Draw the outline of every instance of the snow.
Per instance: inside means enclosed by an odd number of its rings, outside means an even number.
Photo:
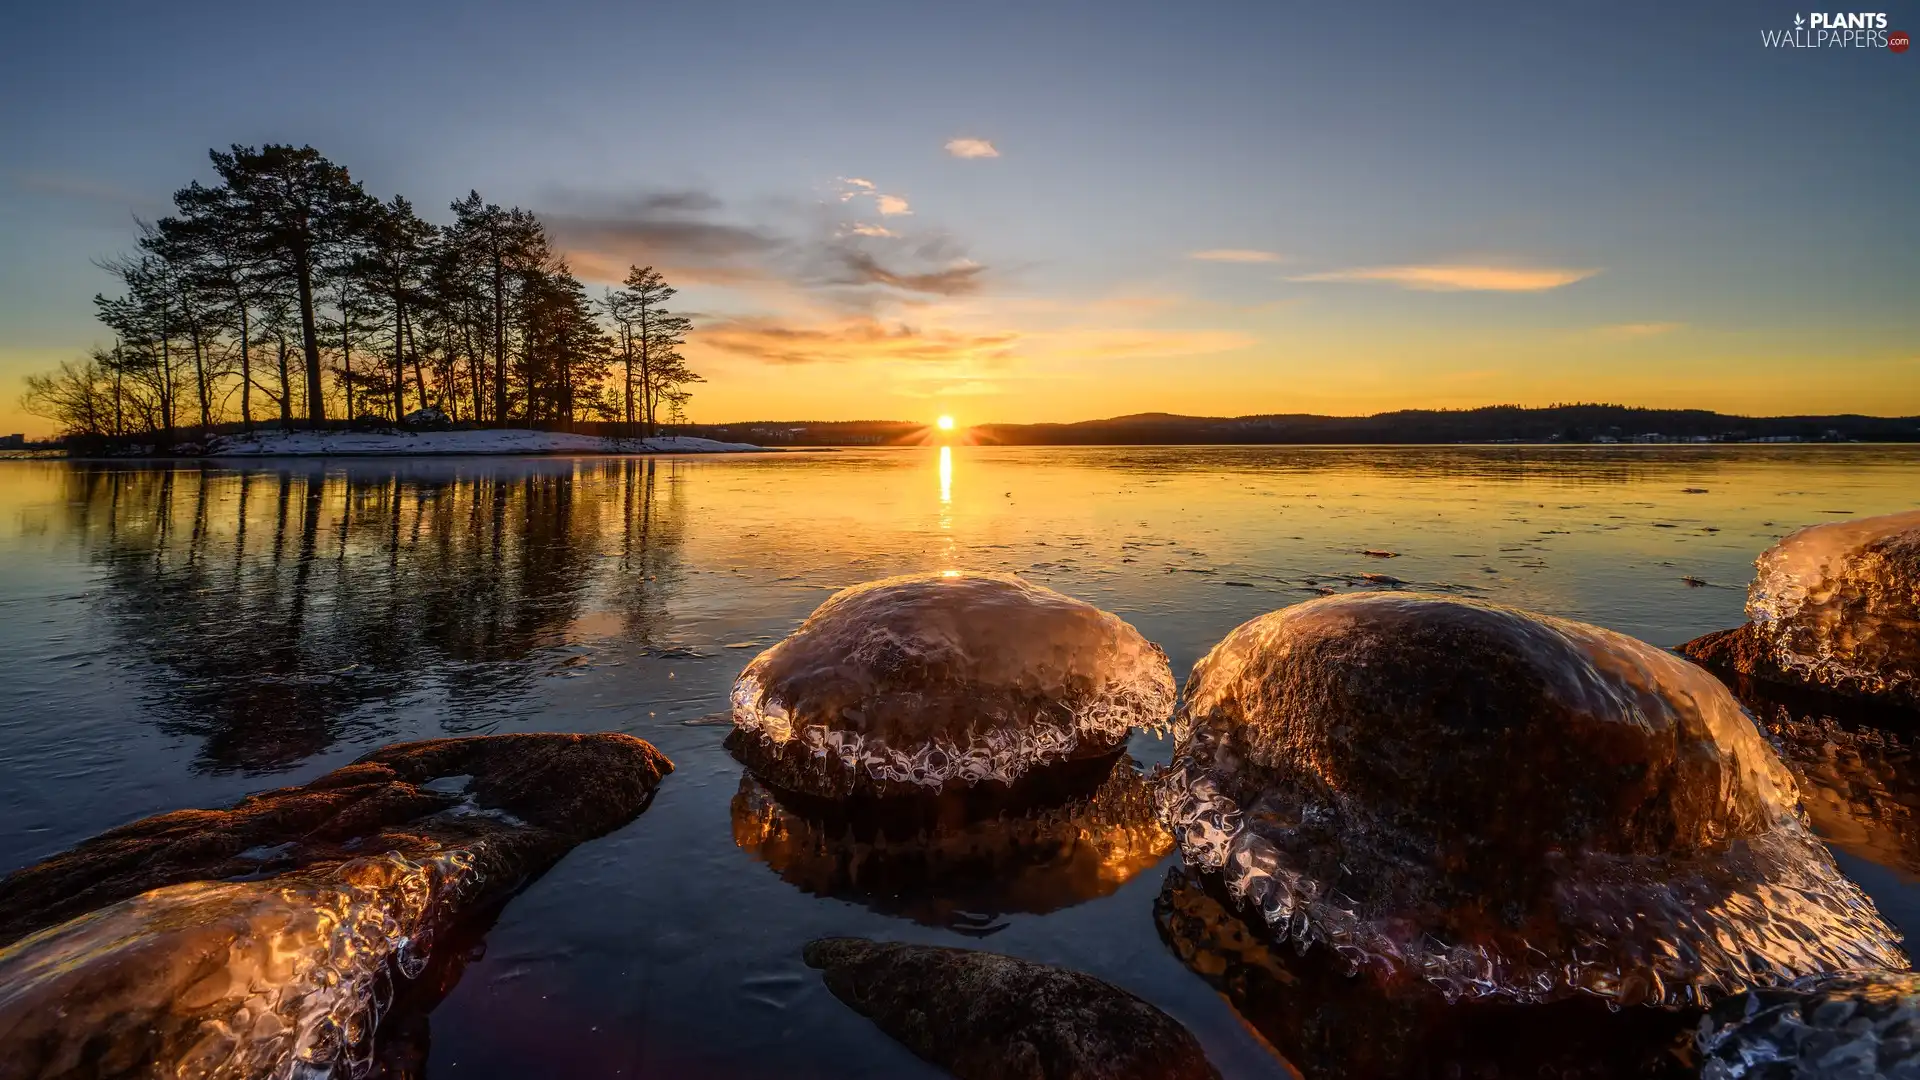
[[[1412,973],[1454,996],[1543,1001],[1587,992],[1620,1004],[1663,1004],[1836,968],[1903,965],[1896,936],[1804,825],[1793,780],[1750,717],[1716,678],[1661,649],[1598,627],[1479,602],[1413,594],[1364,594],[1314,600],[1259,617],[1236,629],[1195,666],[1157,799],[1190,867],[1219,876],[1233,896],[1264,917],[1274,940],[1329,948],[1344,962]]]
[[[1089,604],[1007,574],[943,571],[884,579],[843,590],[824,603],[793,634],[756,658],[738,678],[731,695],[734,725],[770,748],[796,741],[809,749],[823,790],[839,787],[827,773],[853,775],[929,788],[991,780],[1008,783],[1044,763],[1120,747],[1133,727],[1163,726],[1173,711],[1175,687],[1165,653],[1119,617]]]
[[[617,439],[586,435],[518,429],[421,432],[264,431],[248,436],[221,437],[210,441],[208,456],[332,456],[458,454],[625,454],[648,453],[679,454],[761,452],[763,447],[683,436],[662,436],[646,439]]]

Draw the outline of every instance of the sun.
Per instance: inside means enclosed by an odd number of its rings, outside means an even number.
[[[952,431],[956,425],[953,417],[949,415],[943,415],[937,418],[936,424],[939,429],[943,431]]]

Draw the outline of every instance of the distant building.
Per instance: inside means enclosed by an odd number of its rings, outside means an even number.
[[[26,441],[24,434],[18,433],[0,436],[0,449],[24,449]]]

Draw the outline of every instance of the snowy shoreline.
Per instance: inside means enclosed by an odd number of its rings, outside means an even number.
[[[270,431],[212,438],[201,454],[187,456],[214,457],[490,455],[567,454],[693,454],[771,452],[765,447],[682,436],[661,436],[650,438],[617,438],[523,429],[415,432]]]

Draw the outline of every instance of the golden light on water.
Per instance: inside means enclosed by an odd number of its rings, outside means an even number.
[[[937,427],[942,431],[952,431],[955,427],[955,423],[954,418],[950,415],[940,415],[936,422]]]
[[[940,501],[943,505],[951,503],[952,499],[951,495],[953,472],[952,447],[943,445],[939,450]]]

